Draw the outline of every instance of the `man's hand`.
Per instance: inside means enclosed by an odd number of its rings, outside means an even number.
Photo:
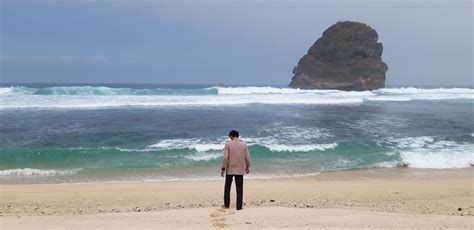
[[[221,170],[221,176],[224,177],[225,170]]]
[[[246,169],[246,174],[249,174],[249,169]]]

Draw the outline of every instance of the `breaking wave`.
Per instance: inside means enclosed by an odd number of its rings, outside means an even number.
[[[15,169],[12,169],[0,170],[0,176],[43,176],[62,175],[74,174],[79,171],[78,169],[74,170],[49,170],[30,168],[19,168]]]
[[[198,152],[205,152],[213,150],[223,150],[224,146],[224,142],[223,141],[219,143],[206,142],[202,140],[195,138],[191,138],[193,139],[175,139],[163,140],[155,144],[151,145],[150,144],[147,148],[151,149],[160,150],[185,149],[193,149],[197,151]]]
[[[429,136],[422,136],[418,137],[394,138],[387,141],[393,144],[394,151],[399,154],[402,161],[407,167],[414,168],[429,168],[433,169],[454,168],[467,168],[474,164],[474,144],[470,143],[460,143]]]
[[[213,141],[208,141],[195,138],[190,139],[177,139],[163,140],[155,144],[147,146],[148,149],[161,150],[186,149],[191,149],[196,151],[200,153],[211,151],[222,151],[226,141],[224,137],[219,140]],[[273,152],[301,152],[322,151],[330,149],[337,147],[337,143],[324,144],[282,144],[267,138],[243,138],[249,146],[259,146],[264,147],[268,149]],[[222,156],[222,153],[216,157]]]
[[[474,99],[474,89],[468,88],[442,88],[428,89],[420,88],[409,87],[405,88],[386,88],[373,91],[377,96],[373,97],[368,97],[367,100],[382,101],[400,101],[423,100],[441,100],[464,99]]]
[[[474,89],[466,88],[443,88],[433,89],[411,88],[389,88],[372,91],[364,91],[358,92],[354,91],[324,90],[304,90],[288,88],[264,87],[231,87],[221,88],[213,87],[197,89],[179,89],[157,88],[143,89],[78,86],[63,87],[30,88],[24,87],[8,87],[0,88],[0,109],[31,108],[100,108],[128,106],[230,106],[253,104],[357,104],[369,101],[401,101],[424,100],[435,100],[474,99]]]
[[[21,95],[183,95],[217,95],[218,91],[216,87],[203,88],[199,89],[184,89],[162,88],[144,88],[140,89],[132,88],[116,88],[101,86],[65,86],[63,87],[48,87],[40,88],[18,87],[8,87],[0,88],[0,95],[6,95],[10,94]]]
[[[281,144],[265,145],[265,147],[269,148],[271,151],[276,152],[308,152],[317,150],[322,151],[330,149],[333,149],[337,147],[337,143],[332,143],[330,144],[317,144],[297,145],[289,145]]]

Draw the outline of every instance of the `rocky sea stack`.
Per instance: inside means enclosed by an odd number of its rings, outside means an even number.
[[[385,75],[388,69],[386,64],[381,59],[383,48],[382,43],[378,43],[378,35],[376,31],[366,24],[357,22],[343,21],[345,22],[338,22],[327,29],[323,34],[310,48],[307,54],[303,56],[293,70],[294,75],[289,86],[293,88],[310,89],[333,89],[354,91],[373,90],[385,87]]]

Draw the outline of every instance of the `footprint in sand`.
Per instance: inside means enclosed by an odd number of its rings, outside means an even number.
[[[210,214],[212,225],[218,228],[224,228],[227,226],[229,226],[225,223],[227,215],[228,216],[234,214],[234,211],[229,209],[219,208]]]

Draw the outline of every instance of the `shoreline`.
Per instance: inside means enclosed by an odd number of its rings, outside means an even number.
[[[397,225],[385,225],[396,220],[423,224],[414,226],[424,228],[451,226],[458,227],[473,226],[471,219],[474,214],[474,204],[472,200],[474,193],[474,168],[460,169],[426,170],[403,168],[369,169],[332,172],[313,176],[289,178],[244,180],[244,211],[235,213],[235,186],[233,185],[231,195],[231,209],[221,210],[224,181],[151,181],[75,184],[1,184],[0,219],[13,228],[34,228],[32,223],[54,229],[59,220],[73,224],[82,220],[99,221],[104,218],[110,218],[117,221],[134,217],[138,219],[158,217],[175,219],[175,222],[161,222],[154,227],[171,228],[178,227],[199,228],[205,226],[194,216],[207,215],[208,219],[218,214],[228,215],[224,225],[214,225],[214,221],[207,221],[214,227],[227,227],[260,228],[285,227],[285,225],[274,225],[265,221],[276,217],[285,218],[290,217],[289,223],[305,228],[316,226],[326,226],[323,219],[316,223],[311,215],[327,215],[328,220],[343,215],[366,217],[366,222],[354,219],[351,226],[368,227],[360,224],[371,223],[374,215],[386,221],[374,222],[372,226],[397,228]],[[175,216],[185,215],[182,218],[197,225],[172,225],[182,223]],[[351,219],[333,223],[338,227],[345,227],[341,223],[351,224]],[[137,226],[147,227],[147,223],[137,223]],[[109,227],[104,223],[103,228],[114,228],[113,222]],[[249,219],[252,224],[246,225],[244,220]],[[298,217],[291,213],[299,213]]]
[[[284,175],[263,175],[255,176],[251,173],[244,176],[246,180],[272,180],[301,179],[309,178],[318,179],[332,178],[340,179],[349,176],[357,177],[365,174],[365,176],[397,177],[402,176],[433,177],[441,177],[464,176],[474,175],[474,168],[472,165],[470,168],[425,169],[402,167],[394,167],[376,168],[348,169],[304,174]],[[122,179],[105,179],[107,174],[99,173],[91,177],[98,177],[91,179],[85,179],[78,176],[64,175],[59,175],[41,176],[37,175],[19,176],[6,176],[0,180],[0,185],[76,185],[99,184],[143,183],[185,182],[190,182],[221,181],[223,178],[217,175],[213,176],[207,176],[192,178],[180,178],[180,177],[168,179],[153,179],[153,174],[150,174],[150,179],[143,179],[147,177],[129,179],[126,175],[116,178],[124,178]],[[15,180],[22,177],[25,177],[29,179],[19,182]],[[35,179],[40,179],[40,181],[32,183]],[[59,180],[53,181],[56,178],[62,178]],[[71,182],[66,181],[66,176]],[[82,178],[77,181],[73,180],[78,178]],[[138,175],[141,172],[133,172]]]

